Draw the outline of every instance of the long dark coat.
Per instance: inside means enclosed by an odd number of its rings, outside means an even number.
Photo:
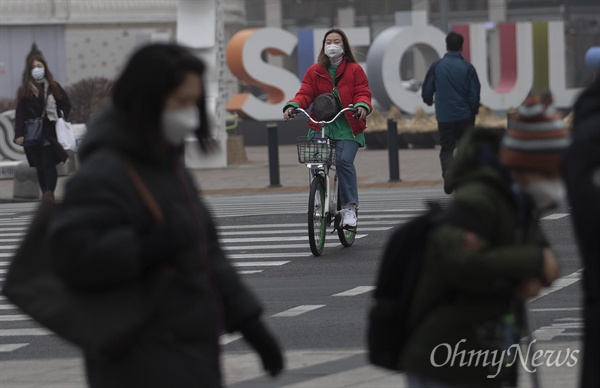
[[[64,197],[52,226],[50,238],[58,270],[69,284],[81,290],[101,292],[150,276],[159,277],[164,286],[156,298],[152,298],[153,316],[128,343],[110,353],[101,353],[84,350],[88,380],[91,387],[220,387],[219,335],[223,332],[233,332],[261,314],[261,305],[242,281],[226,256],[218,240],[216,228],[208,209],[198,197],[198,191],[191,177],[181,164],[181,154],[174,152],[161,155],[145,155],[138,142],[125,128],[121,117],[113,110],[102,112],[91,125],[79,151],[81,164],[79,169],[68,181]],[[159,228],[124,170],[120,154],[130,160],[165,215],[165,225]]]
[[[25,135],[25,121],[29,119],[34,119],[42,116],[44,110],[46,97],[43,92],[43,88],[40,87],[40,92],[37,97],[34,96],[29,98],[23,97],[18,99],[15,114],[15,138],[21,137]],[[48,140],[54,151],[55,158],[54,164],[65,162],[68,158],[68,154],[58,142],[55,128],[56,122],[44,118],[44,137]],[[66,120],[71,110],[71,105],[67,94],[60,84],[56,83],[60,92],[60,96],[54,95],[58,111],[62,110]],[[36,167],[35,164],[33,154],[42,152],[42,147],[35,146],[31,147],[24,147],[25,152],[28,162],[31,167]],[[50,87],[47,93],[51,93]]]
[[[583,363],[581,387],[596,387],[600,386],[600,321],[600,238],[600,169],[600,77],[578,99],[574,107],[574,116],[572,136],[573,142],[564,159],[563,172],[568,193],[574,227],[585,269],[583,278],[584,290],[584,315],[585,325]]]

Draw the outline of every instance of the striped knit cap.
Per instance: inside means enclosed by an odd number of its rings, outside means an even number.
[[[509,115],[507,131],[503,138],[500,150],[500,162],[511,168],[554,173],[559,173],[562,153],[570,143],[570,137],[569,130],[562,120],[562,114],[553,107],[552,95],[548,93],[541,96],[531,93],[517,109],[515,113]]]

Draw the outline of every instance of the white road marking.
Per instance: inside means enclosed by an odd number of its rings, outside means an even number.
[[[21,314],[18,314],[14,315],[0,315],[0,322],[7,322],[22,321],[26,321],[31,320],[31,317],[27,315]]]
[[[27,329],[0,329],[0,337],[26,336],[41,336],[54,335],[54,333],[48,330],[41,328],[29,328]]]
[[[308,235],[302,235],[304,236],[288,237],[282,237],[284,236],[276,237],[248,238],[231,238],[223,239],[220,241],[224,244],[238,243],[265,242],[273,242],[296,241],[308,241]],[[336,235],[327,235],[325,240],[337,240],[340,238]],[[358,234],[355,238],[361,238],[365,236]]]
[[[563,218],[569,216],[569,214],[567,213],[555,213],[541,218],[541,220],[553,220]]]
[[[1,245],[0,248],[0,250],[14,250],[19,248],[19,246],[17,245]]]
[[[584,309],[580,307],[576,307],[574,308],[543,308],[529,309],[529,311],[536,312],[547,312],[566,311],[580,311]]]
[[[251,250],[274,249],[309,249],[308,244],[288,244],[266,245],[253,245],[231,246],[226,246],[228,245],[223,246],[223,249],[228,251],[233,250]],[[338,244],[334,246],[338,246],[342,244]],[[282,256],[286,256],[283,253]]]
[[[372,291],[376,287],[372,286],[359,286],[352,289],[339,293],[332,295],[333,296],[353,296],[361,294]]]
[[[238,334],[225,334],[220,336],[219,341],[221,345],[225,345],[227,344],[235,341],[242,338],[242,335]]]
[[[7,304],[9,305],[3,304],[0,305],[0,310],[9,310],[16,309],[17,307],[13,305]]]
[[[285,255],[285,258],[298,257],[306,257],[311,256],[311,252],[301,252],[297,253],[250,253],[230,254],[226,255],[231,259],[247,259],[268,258],[281,258]]]
[[[237,271],[238,274],[243,274],[241,275],[247,274],[251,274],[260,273],[264,271],[262,270],[244,270],[240,271]]]
[[[302,236],[307,234],[307,229],[306,227],[302,229],[294,229],[284,230],[270,231],[260,230],[246,231],[224,232],[219,232],[219,236],[233,236],[256,235],[263,235],[267,234],[271,235],[286,234],[296,234]],[[394,226],[378,227],[362,227],[363,224],[359,220],[359,228],[360,232],[381,231],[390,229]],[[260,242],[260,239],[255,240]]]
[[[233,266],[240,267],[271,266],[280,266],[289,263],[289,261],[258,261],[254,262],[232,262]]]
[[[566,318],[568,319],[556,320],[557,321],[571,321],[564,323],[553,323],[548,326],[544,326],[536,330],[532,333],[533,337],[537,340],[544,341],[548,341],[553,339],[558,336],[582,336],[583,334],[584,323],[582,318]],[[582,329],[575,332],[564,332],[568,329]]]
[[[326,305],[302,305],[284,311],[276,314],[272,315],[272,317],[292,317],[300,315],[316,309],[324,307]]]
[[[5,352],[10,352],[26,346],[30,344],[28,343],[22,343],[18,344],[0,344],[0,353]]]
[[[530,303],[545,296],[549,294],[560,290],[577,282],[581,279],[583,268],[571,274],[564,276],[556,280],[550,287],[546,288],[537,296],[529,300]]]

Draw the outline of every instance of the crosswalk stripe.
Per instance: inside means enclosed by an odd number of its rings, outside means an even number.
[[[359,286],[352,289],[339,293],[332,295],[333,296],[353,296],[372,291],[375,287],[373,286]]]
[[[17,314],[13,315],[0,315],[0,322],[7,322],[22,321],[26,321],[31,320],[31,317],[27,315],[21,314]]]
[[[581,280],[582,276],[583,269],[579,270],[566,276],[561,277],[554,281],[552,285],[542,290],[537,296],[533,298],[528,300],[530,303],[547,295],[553,292],[555,292],[561,289],[571,285]]]
[[[10,352],[21,348],[29,345],[29,343],[19,343],[15,344],[0,344],[0,353],[6,352]]]
[[[308,241],[308,235],[303,236],[289,237],[272,237],[250,238],[229,238],[223,239],[220,241],[224,244],[238,243],[261,242],[272,242],[295,241]],[[327,235],[325,240],[337,240],[340,238],[336,235]],[[364,237],[364,235],[357,234],[356,238],[360,238]]]
[[[323,307],[326,305],[302,305],[284,311],[276,314],[272,315],[272,317],[292,317],[297,316]]]
[[[232,262],[233,266],[238,267],[251,267],[270,266],[280,266],[289,263],[289,261],[256,261],[254,262]]]
[[[240,254],[229,254],[226,256],[230,259],[247,259],[268,258],[281,258],[283,254],[279,253],[242,253]],[[313,255],[308,252],[299,252],[297,253],[286,253],[284,258],[299,257],[305,257]]]
[[[0,329],[0,337],[26,336],[41,336],[54,335],[54,333],[46,329],[40,328],[27,328],[25,329]]]
[[[554,220],[563,218],[569,216],[569,214],[561,213],[555,213],[541,218],[541,220]]]

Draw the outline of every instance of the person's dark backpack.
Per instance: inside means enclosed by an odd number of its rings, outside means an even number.
[[[373,365],[397,371],[402,371],[399,363],[402,350],[409,336],[408,317],[414,292],[423,263],[428,240],[429,232],[442,212],[441,206],[437,203],[428,203],[430,209],[426,212],[408,222],[397,227],[389,238],[380,262],[372,303],[368,316],[367,340],[368,348],[368,359]]]

